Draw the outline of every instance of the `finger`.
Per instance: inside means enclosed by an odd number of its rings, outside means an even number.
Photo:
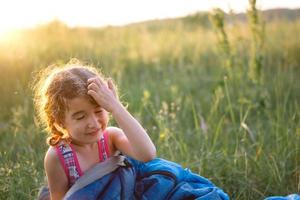
[[[93,78],[89,78],[87,81],[88,84],[94,82],[96,78],[97,80],[97,77],[91,77]]]
[[[99,90],[99,86],[95,83],[93,82],[88,85],[88,90],[92,90],[96,91]]]
[[[103,86],[103,82],[100,77],[94,77],[87,80],[88,85],[89,84],[94,83],[96,83],[100,88],[102,84]]]
[[[110,77],[107,82],[108,86],[109,89],[112,90],[113,93],[116,98],[117,96],[117,94],[115,85],[114,85],[112,80]]]
[[[98,93],[93,90],[88,90],[87,94],[93,97],[95,101],[99,104],[100,104],[98,101],[99,97]]]
[[[97,82],[101,85],[106,85],[106,84],[103,78],[99,77],[98,79],[97,77]]]
[[[107,84],[109,89],[114,90],[114,88],[115,88],[111,79],[108,79]]]

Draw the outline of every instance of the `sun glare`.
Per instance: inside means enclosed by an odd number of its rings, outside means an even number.
[[[19,30],[23,27],[19,26],[12,26],[12,24],[10,25],[6,25],[2,23],[1,25],[0,23],[0,42],[8,42],[13,40],[16,39],[16,35],[17,37]]]
[[[12,37],[14,30],[9,27],[5,27],[1,26],[0,29],[0,42],[6,41],[7,40],[11,38]]]
[[[25,24],[24,17],[18,15],[19,12],[13,12],[13,16],[12,13],[12,9],[11,11],[12,5],[8,2],[10,1],[4,1],[0,3],[1,10],[0,15],[0,40],[1,42],[9,39],[14,35],[14,32],[16,32],[16,29],[22,28],[22,23],[23,25]]]
[[[108,1],[90,0],[75,0],[71,1],[51,0],[28,0],[24,1],[16,0],[4,0],[0,2],[0,38],[9,36],[12,30],[33,27],[39,24],[43,24],[56,19],[60,20],[70,26],[92,26],[97,27],[109,25],[121,25],[145,20],[166,18],[182,16],[199,11],[209,11],[210,9],[218,7],[226,11],[232,9],[237,12],[245,12],[249,4],[248,0],[226,0],[222,1],[218,0],[203,1],[199,0],[154,0],[150,1],[142,0],[130,0],[126,1],[112,0]],[[279,7],[285,7],[292,8],[299,7],[300,3],[292,0],[280,1],[282,0],[258,0],[258,7],[264,9]]]
[[[39,24],[49,21],[50,16],[48,12],[44,9],[38,9],[43,5],[42,1],[32,0],[25,1],[9,0],[11,1],[5,0],[6,1],[1,1],[0,6],[0,38],[1,40],[9,38],[13,35],[13,33],[20,29],[27,28],[35,27]]]

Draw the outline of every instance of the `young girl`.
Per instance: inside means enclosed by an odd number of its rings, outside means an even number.
[[[50,146],[45,156],[44,163],[51,199],[62,199],[68,190],[75,182],[80,177],[89,169],[98,163],[119,152],[141,161],[146,162],[156,157],[156,148],[144,129],[139,123],[126,109],[119,100],[116,89],[111,79],[105,80],[101,74],[95,68],[83,65],[78,64],[69,64],[63,67],[58,67],[46,69],[40,79],[35,89],[36,93],[35,97],[35,101],[40,117],[45,123],[50,134],[48,138],[48,143]],[[120,128],[114,127],[108,127],[109,117],[109,112],[117,123]]]

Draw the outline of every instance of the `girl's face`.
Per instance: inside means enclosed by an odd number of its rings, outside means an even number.
[[[86,97],[77,97],[68,101],[69,110],[65,113],[65,120],[63,125],[65,129],[74,142],[85,144],[93,143],[98,141],[106,128],[109,120],[108,112],[101,107],[102,106],[92,104]]]

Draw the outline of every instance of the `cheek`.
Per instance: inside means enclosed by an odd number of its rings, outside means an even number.
[[[100,119],[100,122],[103,124],[107,125],[109,120],[109,116],[108,112],[104,112],[106,113],[103,113]]]
[[[82,130],[84,127],[84,122],[82,121],[75,121],[73,122],[68,124],[67,128],[67,132],[70,134],[76,134],[78,132],[82,131]]]

